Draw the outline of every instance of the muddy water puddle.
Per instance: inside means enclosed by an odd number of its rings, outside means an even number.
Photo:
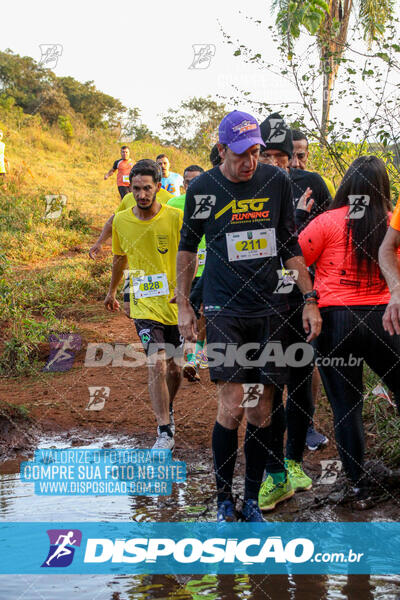
[[[55,600],[62,597],[84,600],[135,600],[160,599],[200,600],[207,597],[212,600],[258,599],[263,600],[313,600],[326,599],[370,600],[375,599],[400,600],[400,577],[396,576],[254,575],[197,575],[193,576],[181,575],[24,575],[0,576],[0,600]],[[211,455],[208,450],[196,450],[192,455],[179,450],[174,453],[174,460],[184,460],[187,464],[187,479],[185,483],[173,484],[172,496],[147,497],[143,496],[89,496],[85,497],[63,496],[39,496],[34,494],[33,484],[20,481],[19,474],[20,461],[32,459],[32,455],[24,455],[0,464],[0,521],[42,521],[51,522],[106,521],[215,521],[214,482]],[[355,514],[344,508],[325,506],[317,510],[313,504],[313,490],[304,494],[298,494],[267,519],[273,521],[338,521],[393,520],[379,507],[365,515]],[[130,437],[68,435],[41,437],[38,448],[131,448],[140,446]],[[234,483],[238,490],[243,479],[240,475]],[[239,457],[239,472],[243,464],[243,457]]]

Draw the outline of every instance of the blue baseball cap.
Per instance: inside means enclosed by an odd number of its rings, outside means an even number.
[[[222,144],[227,144],[232,151],[238,154],[245,152],[248,148],[256,144],[264,145],[257,120],[250,114],[240,111],[234,110],[223,118],[219,126],[219,142]]]

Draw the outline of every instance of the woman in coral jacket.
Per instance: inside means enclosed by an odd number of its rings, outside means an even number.
[[[364,360],[393,392],[400,413],[400,336],[392,336],[383,329],[382,317],[391,296],[378,266],[378,250],[387,230],[390,218],[390,192],[389,179],[383,161],[373,156],[363,156],[354,161],[346,173],[329,210],[314,219],[300,234],[299,240],[307,265],[315,264],[316,270],[314,286],[321,295],[318,302],[323,320],[322,332],[316,341],[316,359],[328,398],[333,410],[336,442],[344,468],[352,486],[352,496],[362,504],[370,496],[369,485],[369,475],[364,465],[364,434],[362,418],[363,396],[363,366]],[[298,222],[307,214],[305,210],[297,211],[296,218]]]

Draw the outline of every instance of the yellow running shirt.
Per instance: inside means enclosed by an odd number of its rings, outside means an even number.
[[[135,319],[149,319],[168,325],[176,325],[178,321],[177,305],[168,303],[174,295],[176,284],[176,260],[183,218],[183,213],[178,209],[162,204],[160,211],[150,220],[145,221],[138,219],[130,208],[115,214],[112,227],[112,250],[114,255],[127,255],[129,270],[142,271],[142,278],[130,283],[134,293],[130,293],[130,316]]]
[[[125,195],[120,204],[114,213],[117,213],[128,208],[131,208],[137,205],[132,192],[130,192]],[[173,195],[164,189],[162,187],[156,195],[156,200],[162,204],[166,204],[169,199],[173,197]]]

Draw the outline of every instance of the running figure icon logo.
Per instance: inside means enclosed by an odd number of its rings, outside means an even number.
[[[60,44],[40,44],[39,46],[41,53],[41,57],[38,65],[44,66],[47,68],[54,69],[57,65],[58,59],[62,54],[63,50],[63,46]]]
[[[63,372],[70,370],[74,364],[75,353],[79,351],[81,347],[81,335],[68,333],[67,334],[51,335],[49,337],[50,351],[50,355],[47,363],[42,371]]]
[[[321,470],[322,470],[320,478],[318,482],[320,484],[324,484],[329,485],[335,483],[336,480],[339,474],[342,469],[342,462],[339,460],[321,460]]]
[[[262,395],[263,394],[264,386],[263,384],[242,384],[243,390],[243,400],[239,407],[247,408],[251,408],[257,406]]]
[[[269,119],[271,128],[269,136],[267,142],[272,143],[282,143],[285,139],[287,131],[284,121],[282,119],[273,118]]]
[[[106,400],[109,399],[110,392],[110,388],[106,386],[88,386],[90,397],[86,410],[95,411],[99,411],[103,409],[105,405]]]
[[[75,551],[75,547],[79,547],[81,545],[82,537],[82,532],[79,530],[56,529],[52,530],[46,530],[49,537],[50,545],[48,554],[44,562],[40,567],[67,567],[72,563]]]
[[[192,64],[187,68],[192,69],[206,69],[210,66],[211,60],[215,54],[216,50],[215,45],[211,44],[193,44],[192,46],[194,53]]]
[[[210,215],[212,208],[216,202],[216,195],[195,195],[194,198],[196,203],[196,207],[190,219],[207,219]]]
[[[279,279],[274,293],[278,293],[283,294],[291,293],[296,282],[298,277],[298,270],[288,270],[284,268],[277,270],[277,272]]]
[[[365,213],[366,208],[370,202],[370,197],[367,195],[348,195],[349,203],[349,211],[347,217],[349,219],[359,219],[363,217]]]

